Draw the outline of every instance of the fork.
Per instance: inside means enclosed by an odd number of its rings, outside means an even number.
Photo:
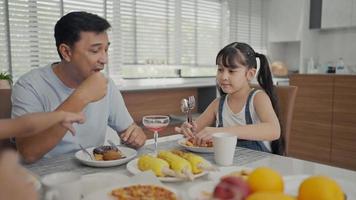
[[[188,122],[191,123],[192,123],[192,115],[191,111],[194,109],[195,105],[195,97],[193,96],[189,96],[188,99]]]
[[[117,146],[112,140],[108,139],[107,141],[110,145],[112,147],[116,149],[117,149]]]
[[[83,152],[85,152],[88,156],[89,154],[89,156],[91,160],[95,160],[92,156],[82,145],[78,143],[78,144]]]

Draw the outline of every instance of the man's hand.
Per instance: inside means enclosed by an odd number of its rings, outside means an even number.
[[[81,83],[81,85],[75,90],[74,94],[78,96],[82,100],[86,103],[89,103],[97,101],[101,99],[106,95],[107,91],[107,87],[108,81],[102,73],[98,72],[96,72]]]
[[[61,123],[62,126],[67,129],[74,135],[75,135],[75,130],[73,126],[73,123],[79,123],[81,124],[85,122],[85,118],[83,113],[78,113],[80,114],[75,113],[60,111],[63,116]]]
[[[25,199],[30,200],[34,200],[38,199],[38,195],[34,187],[33,183],[29,181],[29,176],[30,176],[24,168],[18,164],[18,155],[14,152],[8,151],[4,151],[0,156],[0,195],[1,199],[21,200]]]
[[[138,148],[144,145],[146,140],[146,136],[142,129],[134,123],[128,127],[125,132],[120,135],[120,137],[124,144],[131,146],[135,148]]]

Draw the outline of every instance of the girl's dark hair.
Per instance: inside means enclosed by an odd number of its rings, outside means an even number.
[[[78,41],[80,40],[80,32],[91,32],[100,33],[104,32],[111,27],[111,26],[107,20],[95,14],[90,13],[82,11],[74,11],[76,12],[71,12],[65,15],[58,20],[55,26],[54,31],[54,35],[56,43],[58,53],[61,59],[63,58],[59,51],[59,45],[63,43],[68,45],[71,47]]]
[[[234,42],[228,45],[221,49],[217,55],[216,60],[216,64],[232,69],[237,68],[236,62],[241,65],[245,66],[249,69],[253,68],[257,69],[257,63],[256,58],[259,58],[260,62],[260,68],[258,72],[257,79],[259,84],[269,97],[271,101],[274,110],[280,122],[278,100],[275,89],[273,85],[272,77],[268,61],[265,55],[261,54],[255,52],[251,46],[245,43]],[[284,134],[281,130],[281,137],[278,139],[271,142],[272,153],[283,155],[285,148]],[[226,95],[221,88],[217,85],[220,95]],[[283,125],[280,123],[281,127]]]

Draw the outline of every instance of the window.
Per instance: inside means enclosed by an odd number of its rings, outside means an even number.
[[[265,51],[265,21],[263,0],[80,0],[14,0],[8,1],[0,0],[0,57],[2,61],[0,65],[0,71],[11,71],[15,79],[33,68],[40,67],[59,60],[56,49],[53,33],[55,23],[62,15],[72,11],[82,10],[94,13],[107,19],[112,25],[109,35],[111,42],[109,53],[108,73],[114,78],[122,73],[121,69],[125,66],[152,64],[183,66],[215,66],[215,57],[220,48],[229,42],[236,41],[246,42],[252,45],[256,51]]]

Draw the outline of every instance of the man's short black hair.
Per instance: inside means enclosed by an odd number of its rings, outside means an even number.
[[[78,41],[80,40],[80,32],[93,32],[100,33],[104,32],[111,27],[111,26],[107,20],[95,14],[84,12],[72,12],[65,15],[59,19],[55,26],[54,31],[54,35],[56,42],[57,50],[59,55],[62,60],[63,58],[59,51],[59,45],[63,43],[71,47]]]

